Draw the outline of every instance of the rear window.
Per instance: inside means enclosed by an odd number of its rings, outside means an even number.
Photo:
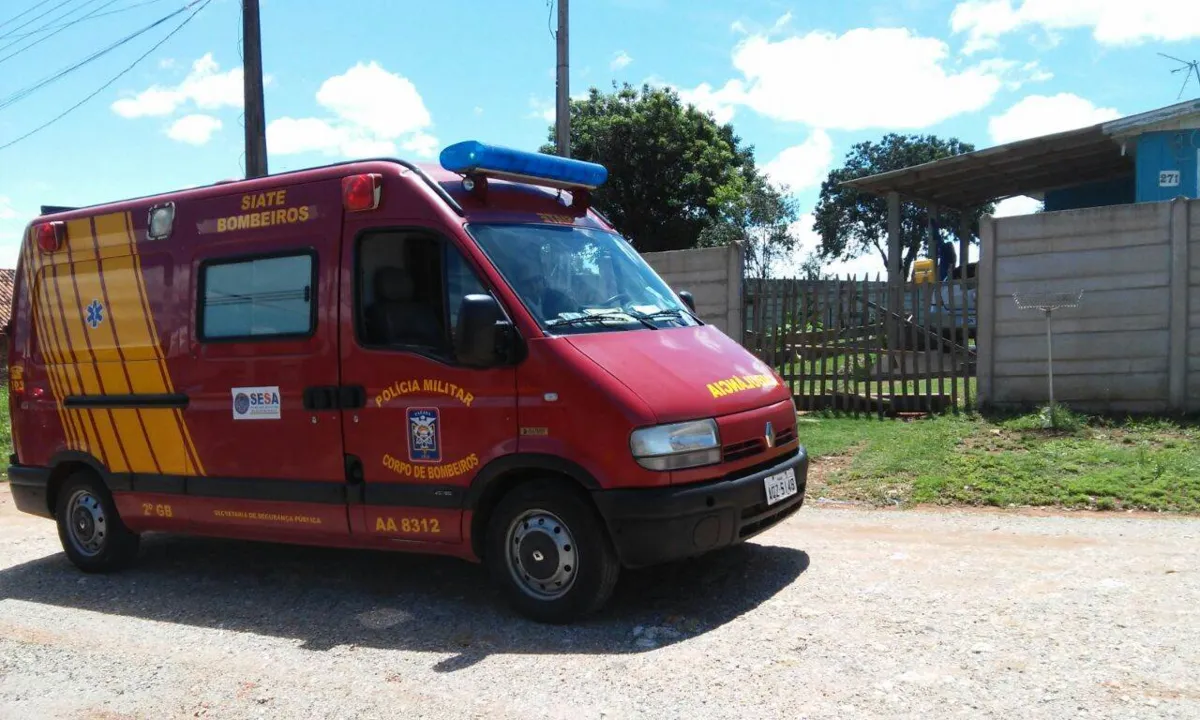
[[[198,334],[201,340],[262,339],[307,336],[313,333],[316,319],[314,299],[315,277],[315,258],[310,252],[298,254],[245,259],[208,261],[201,268],[201,289]]]

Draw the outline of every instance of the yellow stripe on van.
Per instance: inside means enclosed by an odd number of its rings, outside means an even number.
[[[24,246],[26,293],[30,300],[33,341],[40,347],[67,447],[89,453],[105,464],[110,471],[186,475],[203,474],[203,467],[182,412],[178,409],[81,409],[65,407],[63,400],[70,395],[162,394],[175,392],[164,350],[153,319],[131,213],[123,212],[67,221],[67,247],[47,255],[37,250],[35,228],[30,228]],[[89,304],[101,312],[88,321]]]
[[[176,409],[150,410],[162,419],[153,423],[154,428],[151,433],[159,432],[172,435],[172,442],[167,446],[162,446],[156,441],[152,442],[155,453],[165,452],[167,456],[158,458],[164,472],[192,475],[204,475],[203,465],[193,442],[182,411]],[[174,393],[174,388],[149,303],[141,260],[134,235],[132,215],[124,212],[122,220],[133,268],[134,289],[146,332],[144,342],[148,342],[153,351],[158,367],[158,380],[163,388],[155,392]],[[153,381],[153,373],[148,366],[138,371],[138,377],[148,382]],[[184,466],[182,470],[167,470],[168,466],[175,467],[178,462]],[[177,444],[181,439],[182,445],[181,452],[176,452]],[[142,338],[140,326],[136,337]],[[97,230],[100,231],[100,222],[97,218]],[[132,306],[132,296],[128,302]]]
[[[30,335],[33,335],[41,352],[44,367],[47,373],[48,382],[55,402],[55,408],[63,428],[66,446],[70,449],[82,449],[80,430],[63,405],[64,392],[57,352],[50,339],[44,306],[40,299],[44,289],[42,279],[39,274],[40,263],[34,250],[35,242],[35,230],[30,227],[23,247],[24,291],[30,312]]]

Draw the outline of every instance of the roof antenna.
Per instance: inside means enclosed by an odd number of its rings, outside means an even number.
[[[1200,84],[1200,61],[1186,61],[1164,53],[1156,53],[1163,57],[1181,64],[1170,72],[1173,74],[1183,71],[1185,73],[1183,86],[1182,86],[1177,99],[1182,98],[1193,73],[1196,75],[1198,84]]]

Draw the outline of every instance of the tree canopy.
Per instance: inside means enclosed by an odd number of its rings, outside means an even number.
[[[745,277],[765,279],[771,277],[777,262],[783,260],[796,249],[796,239],[791,232],[791,226],[798,218],[798,204],[787,188],[774,187],[761,175],[757,175],[751,180],[734,183],[720,191],[718,200],[722,209],[720,217],[701,232],[699,245],[704,246],[720,246],[738,242],[742,247],[745,260]]]
[[[878,143],[869,141],[855,144],[846,156],[844,165],[831,171],[822,185],[814,216],[814,229],[821,238],[820,255],[826,259],[852,259],[874,250],[887,263],[887,199],[841,185],[844,181],[909,167],[975,150],[974,146],[954,138],[945,139],[932,135],[909,135],[887,134]],[[902,201],[900,222],[901,268],[904,277],[908,277],[914,262],[928,246],[929,213],[925,206]],[[942,209],[939,216],[939,234],[952,233],[959,225],[959,211]],[[989,205],[975,210],[971,218],[972,242],[976,242],[979,218],[994,209]]]
[[[759,181],[751,147],[743,145],[729,124],[719,125],[712,116],[682,102],[674,90],[643,85],[639,90],[628,84],[616,88],[605,94],[593,87],[586,98],[571,101],[571,157],[603,164],[609,171],[608,181],[593,194],[593,203],[640,252],[696,248],[705,229],[738,213],[732,202]],[[549,128],[550,143],[541,150],[553,154],[554,127]]]

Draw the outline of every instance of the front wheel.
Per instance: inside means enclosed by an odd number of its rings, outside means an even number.
[[[67,478],[58,494],[56,517],[60,539],[65,553],[78,568],[88,573],[103,573],[122,569],[132,564],[138,553],[139,537],[125,526],[118,514],[111,495],[103,484],[93,475],[85,471],[80,471]]]
[[[599,517],[587,501],[569,489],[545,480],[519,486],[506,496],[493,513],[488,527],[485,559],[494,580],[503,588],[511,603],[523,614],[540,622],[567,623],[600,609],[610,596],[619,574],[619,564]]]

